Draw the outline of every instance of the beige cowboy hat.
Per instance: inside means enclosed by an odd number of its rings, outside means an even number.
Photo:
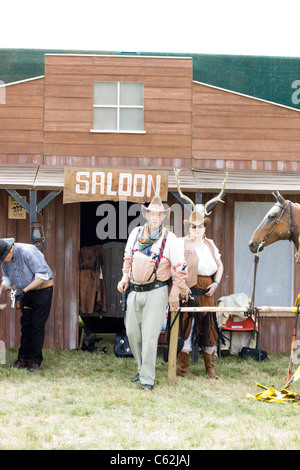
[[[203,214],[198,211],[194,211],[190,213],[189,219],[185,219],[184,222],[185,226],[193,225],[197,226],[202,224],[206,227],[210,224],[211,220],[211,219],[207,217],[203,217]]]
[[[0,265],[6,257],[7,255],[10,251],[15,242],[15,239],[13,238],[2,238],[4,239],[0,239]]]
[[[150,212],[163,213],[163,217],[164,217],[170,212],[170,208],[166,209],[165,209],[159,196],[154,196],[152,200],[148,206],[147,207],[143,205],[141,207],[141,211],[144,218],[147,219],[148,217],[148,213]]]

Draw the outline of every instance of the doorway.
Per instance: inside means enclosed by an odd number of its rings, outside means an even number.
[[[141,213],[141,205],[122,201],[118,202],[106,201],[101,202],[95,202],[81,203],[80,248],[82,253],[87,247],[96,248],[95,252],[100,253],[102,282],[105,290],[105,311],[97,309],[96,303],[94,314],[86,314],[81,309],[81,317],[83,314],[89,323],[94,322],[95,326],[100,333],[116,333],[124,328],[124,314],[120,303],[121,297],[117,289],[117,285],[122,276],[122,271],[124,251],[129,232],[136,226],[144,223]]]

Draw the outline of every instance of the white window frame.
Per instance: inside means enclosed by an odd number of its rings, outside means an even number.
[[[144,134],[147,132],[144,130],[120,130],[120,109],[141,109],[144,111],[144,105],[120,105],[120,91],[121,83],[142,83],[143,87],[143,93],[144,91],[144,84],[141,82],[120,82],[114,81],[110,83],[117,83],[117,105],[99,105],[93,104],[93,110],[96,108],[109,108],[109,109],[113,108],[117,109],[117,129],[104,129],[106,130],[98,129],[94,129],[94,128],[89,131],[92,133],[118,133],[123,134],[121,133],[138,134]],[[144,125],[144,113],[143,114],[143,127]],[[102,83],[98,81],[94,83]],[[93,124],[94,126],[94,121]]]

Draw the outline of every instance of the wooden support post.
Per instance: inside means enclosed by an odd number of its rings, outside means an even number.
[[[170,333],[169,349],[168,364],[168,385],[174,385],[176,377],[177,355],[178,336],[179,326],[179,314],[176,320],[173,324],[173,322],[177,312],[172,310],[171,315],[171,321],[172,327]]]
[[[16,190],[11,189],[7,189],[7,192],[23,207],[25,211],[29,213],[29,227],[31,232],[31,227],[33,223],[37,221],[37,214],[41,212],[47,204],[51,202],[60,192],[60,190],[55,190],[50,193],[41,201],[37,204],[37,190],[30,189],[29,192],[30,196],[30,200],[29,204]]]

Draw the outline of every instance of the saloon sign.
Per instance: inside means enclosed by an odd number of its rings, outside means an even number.
[[[151,201],[155,194],[160,196],[163,201],[167,201],[168,189],[168,172],[164,171],[163,172],[142,170],[114,169],[80,168],[66,167],[64,174],[64,192],[63,203],[70,203],[109,200],[117,201],[122,200],[145,203]]]

